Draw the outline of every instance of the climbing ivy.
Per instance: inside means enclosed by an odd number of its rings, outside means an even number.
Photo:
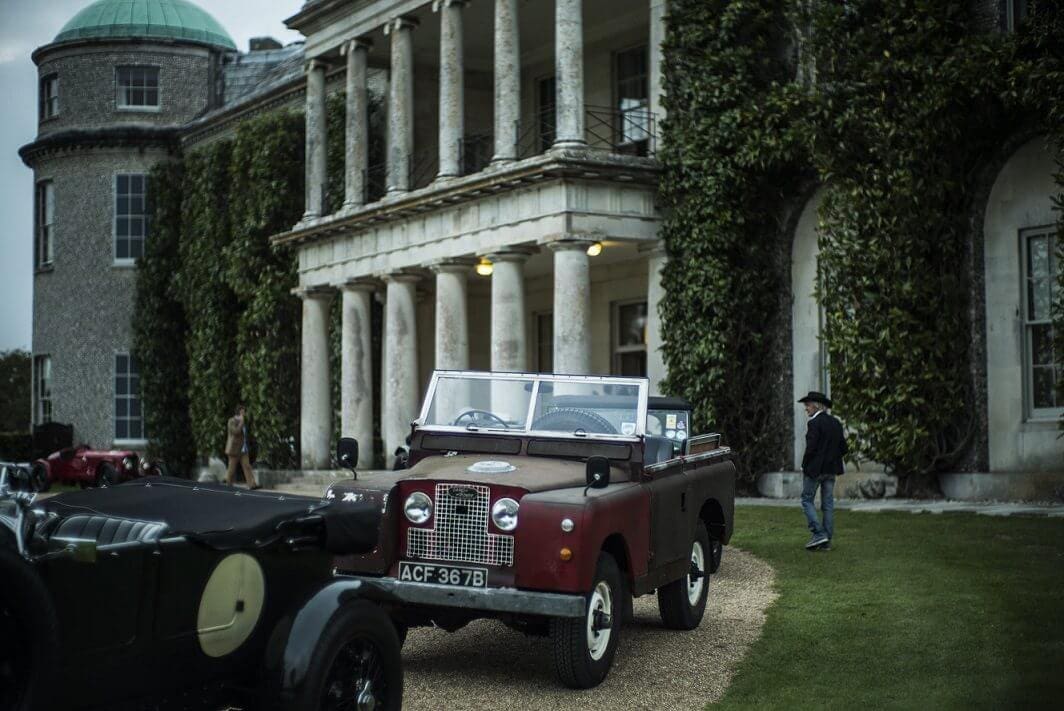
[[[809,197],[811,186],[824,185],[826,197],[820,211],[820,281],[817,295],[826,316],[822,339],[829,353],[832,396],[852,433],[852,449],[858,456],[882,462],[912,490],[926,485],[934,472],[954,466],[972,446],[976,432],[969,309],[970,275],[963,267],[971,246],[967,223],[977,192],[977,168],[990,162],[1004,139],[1031,117],[1041,117],[1038,129],[1061,138],[1061,12],[1052,2],[1030,2],[1030,18],[1013,34],[987,33],[977,26],[971,3],[964,0],[824,3],[790,0],[674,0],[665,48],[667,109],[662,194],[668,209],[663,233],[670,260],[664,279],[667,297],[662,308],[669,390],[693,398],[701,415],[725,431],[737,449],[744,481],[786,464],[787,426],[773,420],[783,382],[779,354],[789,351],[789,217]],[[1057,339],[1064,331],[1063,295],[1056,311]]]
[[[297,259],[292,247],[271,245],[268,238],[295,225],[304,211],[304,116],[300,111],[278,110],[240,122],[231,137],[198,148],[154,170],[151,192],[155,202],[153,232],[137,275],[137,354],[141,367],[151,449],[188,468],[194,454],[221,456],[225,441],[225,423],[237,402],[246,404],[260,465],[278,468],[298,467],[299,399],[300,301],[291,291],[298,285]],[[331,210],[341,207],[344,189],[344,97],[341,93],[328,98],[327,199]],[[370,161],[383,158],[384,114],[380,97],[370,94]],[[335,309],[332,329],[333,405],[339,413],[339,310]]]
[[[133,353],[139,365],[142,409],[146,431],[149,437],[148,456],[164,460],[169,473],[176,476],[186,476],[194,462],[196,449],[193,443],[189,414],[188,363],[184,342],[188,325],[184,309],[173,279],[181,264],[180,250],[183,168],[181,162],[167,161],[157,165],[151,172],[148,193],[153,220],[150,239],[145,242],[145,254],[138,266],[136,285],[136,317],[133,322]]]

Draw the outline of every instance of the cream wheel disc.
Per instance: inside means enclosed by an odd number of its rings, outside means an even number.
[[[237,650],[251,636],[262,612],[265,589],[264,575],[261,566],[255,558],[245,553],[234,553],[223,558],[215,568],[208,580],[200,599],[197,623],[197,634],[203,652],[213,658],[223,657]]]

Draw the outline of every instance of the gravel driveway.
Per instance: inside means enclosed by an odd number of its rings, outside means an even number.
[[[561,687],[553,675],[549,639],[524,636],[495,621],[479,620],[454,633],[428,628],[412,629],[403,651],[405,679],[404,709],[487,709],[514,705],[515,700],[525,709],[696,709],[721,698],[739,661],[760,634],[768,606],[774,601],[774,571],[767,563],[741,550],[727,547],[720,573],[711,578],[709,606],[701,626],[693,632],[672,632],[661,628],[655,595],[635,599],[635,623],[626,627],[612,670],[604,683],[593,690],[576,691]]]

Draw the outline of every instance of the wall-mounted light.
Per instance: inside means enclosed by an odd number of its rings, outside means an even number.
[[[491,276],[493,272],[493,263],[486,257],[481,257],[475,267],[476,273],[481,276]]]
[[[587,255],[593,257],[597,256],[601,254],[603,250],[603,246],[601,242],[595,242],[589,246],[586,251]]]

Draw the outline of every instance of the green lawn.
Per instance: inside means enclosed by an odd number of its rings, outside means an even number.
[[[825,709],[920,708],[1064,708],[1064,519],[1003,518],[958,514],[862,513],[837,510],[834,551],[810,554],[802,547],[808,536],[799,508],[739,507],[736,512],[736,530],[732,543],[768,561],[776,569],[779,598],[769,610],[762,636],[749,651],[721,705],[725,708],[821,708]]]

